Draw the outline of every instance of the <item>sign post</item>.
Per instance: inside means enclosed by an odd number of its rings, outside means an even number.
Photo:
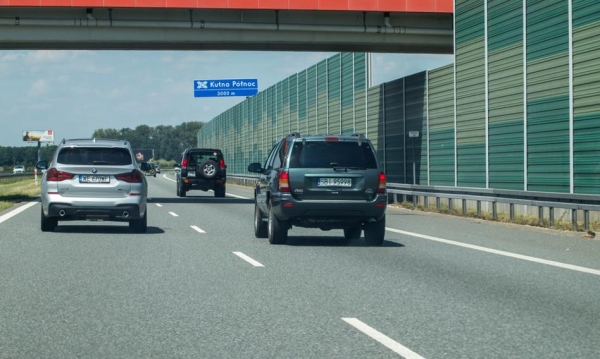
[[[194,80],[194,97],[224,97],[243,96],[247,97],[256,95],[258,92],[258,79],[222,79],[220,80]]]
[[[54,134],[53,130],[38,131],[36,130],[26,130],[22,132],[22,140],[25,142],[37,142],[37,161],[39,162],[41,159],[41,142],[54,142]],[[37,167],[34,170],[34,176],[36,187],[38,184]]]
[[[412,173],[413,179],[413,185],[416,185],[416,170],[415,151],[415,139],[418,138],[420,134],[419,131],[409,131],[409,138],[412,138],[412,155],[413,169]]]

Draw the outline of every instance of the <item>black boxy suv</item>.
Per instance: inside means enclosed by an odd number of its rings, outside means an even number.
[[[347,240],[360,238],[363,229],[366,243],[370,245],[381,245],[384,239],[385,229],[385,215],[387,204],[386,177],[380,168],[371,141],[359,135],[338,136],[328,135],[310,135],[290,134],[277,143],[271,151],[264,166],[259,163],[253,163],[248,166],[248,171],[260,174],[255,187],[255,213],[254,226],[255,236],[259,238],[268,237],[271,244],[284,244],[287,240],[288,230],[294,226],[312,228],[318,228],[322,230],[342,229]]]
[[[191,149],[186,149],[182,154],[181,163],[175,166],[180,170],[177,171],[176,178],[177,185],[176,190],[177,196],[181,197],[185,197],[188,190],[200,190],[204,191],[213,190],[215,197],[225,197],[226,189],[226,167],[222,152],[218,149],[196,148]]]

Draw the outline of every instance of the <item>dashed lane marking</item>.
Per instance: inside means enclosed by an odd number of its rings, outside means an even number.
[[[264,265],[257,261],[253,259],[241,252],[233,252],[234,254],[242,259],[256,267],[264,267]]]
[[[400,355],[406,359],[425,359],[423,357],[397,342],[380,332],[366,324],[356,318],[342,318],[345,322],[387,347],[387,348]]]

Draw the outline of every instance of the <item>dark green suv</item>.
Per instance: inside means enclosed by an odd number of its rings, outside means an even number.
[[[322,230],[342,229],[347,240],[360,238],[363,229],[366,243],[370,245],[380,245],[384,242],[385,226],[385,214],[387,205],[386,176],[380,168],[371,142],[362,136],[356,135],[343,136],[290,134],[277,143],[270,152],[264,166],[259,163],[253,163],[248,166],[248,171],[260,174],[255,187],[255,213],[254,228],[256,237],[263,238],[268,237],[271,244],[284,244],[287,240],[288,230],[294,226],[312,228],[318,228]]]
[[[176,191],[177,196],[181,197],[185,197],[187,191],[194,190],[200,190],[204,191],[213,190],[215,197],[225,197],[226,191],[226,167],[223,155],[220,149],[197,148],[187,149],[182,153],[181,163],[174,166],[179,169],[176,174],[176,180],[177,184]]]

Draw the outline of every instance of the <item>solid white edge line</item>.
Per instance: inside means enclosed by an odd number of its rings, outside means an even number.
[[[0,223],[1,223],[13,217],[31,207],[39,203],[39,201],[33,201],[19,207],[1,216],[0,217]]]
[[[175,217],[179,217],[178,216],[176,213],[172,212],[168,212],[169,214]]]
[[[387,347],[389,349],[400,355],[406,359],[425,359],[423,357],[397,342],[380,332],[364,323],[356,318],[340,318],[347,323],[368,336]]]
[[[244,260],[256,267],[264,267],[264,265],[257,261],[253,259],[241,252],[234,252],[232,253]]]
[[[194,225],[190,226],[190,227],[200,233],[207,233],[198,227]]]
[[[523,260],[557,267],[586,273],[600,276],[600,270],[597,270],[579,266],[532,257],[488,248],[440,238],[396,229],[386,227],[386,230],[397,233],[430,240],[452,245],[458,246],[490,253]]]

